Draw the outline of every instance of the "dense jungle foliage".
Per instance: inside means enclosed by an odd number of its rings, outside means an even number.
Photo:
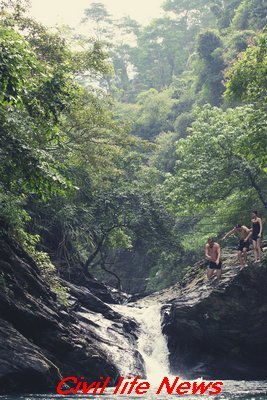
[[[187,266],[202,257],[203,247],[208,236],[222,237],[224,233],[238,223],[250,226],[250,211],[257,209],[262,216],[266,232],[267,184],[267,34],[266,25],[267,5],[265,0],[166,0],[162,4],[165,16],[153,20],[145,27],[129,17],[116,21],[101,3],[92,3],[84,12],[82,22],[88,29],[88,35],[74,35],[70,29],[48,29],[29,17],[23,0],[1,1],[0,28],[0,213],[1,231],[15,236],[37,261],[44,275],[63,299],[65,293],[57,274],[71,280],[83,274],[96,276],[113,285],[132,292],[148,292],[163,288],[179,280]]]

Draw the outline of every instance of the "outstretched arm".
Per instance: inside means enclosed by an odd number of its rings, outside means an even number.
[[[224,240],[225,239],[231,235],[235,233],[235,228],[234,228],[231,230],[227,233],[226,233],[222,239]]]

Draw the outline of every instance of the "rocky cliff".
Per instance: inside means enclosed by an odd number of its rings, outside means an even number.
[[[141,356],[135,351],[136,331],[137,327],[135,322],[122,316],[113,310],[96,295],[98,289],[101,297],[106,297],[114,303],[115,299],[110,291],[98,282],[92,279],[92,289],[67,283],[69,290],[71,307],[67,308],[58,302],[55,295],[43,280],[35,263],[23,249],[15,242],[8,237],[0,239],[0,361],[0,383],[1,393],[28,392],[55,391],[56,386],[61,378],[69,375],[84,376],[89,380],[97,379],[101,376],[111,376],[111,384],[115,383],[120,373],[116,357],[122,353],[120,346],[122,341],[127,348],[130,367],[137,374],[143,371]],[[109,331],[109,337],[105,334]]]
[[[267,268],[266,261],[259,264],[254,264],[251,259],[248,267],[240,271],[236,261],[236,254],[224,254],[224,265],[222,279],[218,284],[214,278],[209,282],[206,277],[204,262],[196,264],[186,276],[181,286],[176,286],[175,298],[171,299],[170,304],[164,307],[164,332],[167,336],[170,353],[171,373],[189,378],[203,377],[209,379],[266,379],[267,373]]]
[[[69,307],[67,308],[58,302],[56,296],[42,278],[36,264],[18,244],[9,238],[0,238],[0,393],[54,392],[57,384],[61,378],[71,375],[83,376],[88,380],[98,380],[100,376],[111,376],[111,384],[115,384],[120,374],[144,376],[143,360],[137,350],[138,324],[132,319],[121,315],[116,307],[109,304],[118,302],[120,295],[92,278],[75,284],[64,281],[69,290]],[[190,269],[183,281],[166,290],[147,296],[142,307],[158,303],[162,304],[163,324],[163,331],[167,337],[170,356],[171,373],[187,378],[197,378],[201,376],[207,379],[266,379],[267,369],[267,263],[253,264],[241,271],[236,264],[236,253],[224,253],[222,280],[218,284],[215,279],[207,281],[204,263],[199,263]]]

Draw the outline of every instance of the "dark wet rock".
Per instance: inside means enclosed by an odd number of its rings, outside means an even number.
[[[163,330],[167,337],[170,355],[171,373],[194,379],[202,376],[207,379],[266,379],[267,367],[267,268],[266,261],[256,265],[251,261],[248,267],[240,271],[236,261],[236,254],[229,253],[224,255],[224,266],[222,278],[219,283],[214,279],[207,281],[205,270],[205,263],[198,263],[186,276],[170,305],[163,307],[164,326]]]
[[[68,286],[70,295],[74,298],[78,300],[79,304],[92,311],[101,313],[104,316],[109,319],[113,319],[120,318],[120,314],[117,313],[109,306],[100,299],[93,294],[90,290],[85,287],[75,285],[66,281],[62,281],[67,288]],[[78,310],[78,307],[75,309]]]
[[[147,293],[149,292],[145,293],[137,293],[130,295],[129,296],[127,303],[130,303],[135,302],[142,299],[146,298],[146,297],[150,296],[151,293]]]
[[[1,361],[0,366],[0,381],[1,393],[19,391],[23,392],[31,388],[34,390],[46,391],[47,387],[56,386],[61,377],[60,373],[57,367],[40,352],[40,349],[28,340],[16,330],[14,328],[11,324],[4,320],[0,320],[0,357]]]
[[[98,380],[100,376],[111,376],[110,384],[115,384],[120,373],[111,351],[118,351],[120,345],[119,338],[123,338],[124,343],[134,352],[136,337],[133,333],[136,328],[135,324],[110,308],[87,289],[69,285],[73,307],[67,308],[57,301],[56,296],[42,278],[35,263],[17,243],[6,237],[0,240],[0,354],[1,358],[0,371],[1,394],[8,393],[36,392],[49,391],[54,392],[60,376],[83,376],[89,380]],[[106,333],[107,329],[115,329],[113,344]],[[144,369],[141,363],[135,362],[136,374]],[[75,312],[75,304],[78,304]]]
[[[74,284],[88,288],[91,292],[93,294],[103,301],[104,302],[111,304],[121,304],[128,300],[128,295],[124,292],[123,292],[104,284],[97,279],[93,277],[90,278],[83,274],[82,273],[83,279],[81,280],[80,278],[76,277],[72,281]]]

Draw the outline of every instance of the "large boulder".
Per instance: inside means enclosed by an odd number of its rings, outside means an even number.
[[[49,387],[56,386],[57,382],[62,378],[58,368],[41,353],[40,349],[28,340],[15,329],[11,324],[4,320],[0,320],[0,357],[1,361],[0,366],[0,379],[1,393],[6,392],[23,392],[29,390],[30,387],[32,390],[45,391]]]
[[[71,303],[74,307],[65,307],[57,301],[57,297],[43,279],[33,259],[14,241],[6,236],[0,240],[0,356],[1,360],[0,375],[1,393],[30,392],[55,392],[57,382],[62,377],[73,375],[78,376],[84,376],[88,381],[99,380],[99,376],[107,376],[111,377],[110,384],[115,384],[121,372],[114,360],[113,354],[121,352],[119,338],[123,338],[123,343],[130,349],[129,354],[136,360],[136,323],[123,317],[112,309],[87,289],[69,284]],[[143,370],[141,357],[134,365],[136,375]],[[109,341],[109,331],[114,333]]]
[[[249,267],[241,271],[236,264],[236,255],[228,254],[225,258],[222,279],[218,284],[214,278],[208,282],[204,269],[204,264],[197,264],[186,277],[175,299],[171,300],[171,305],[164,308],[164,326],[163,330],[167,337],[170,354],[171,373],[194,379],[202,376],[207,379],[266,379],[267,369],[267,270],[266,263],[256,264],[250,263]]]

